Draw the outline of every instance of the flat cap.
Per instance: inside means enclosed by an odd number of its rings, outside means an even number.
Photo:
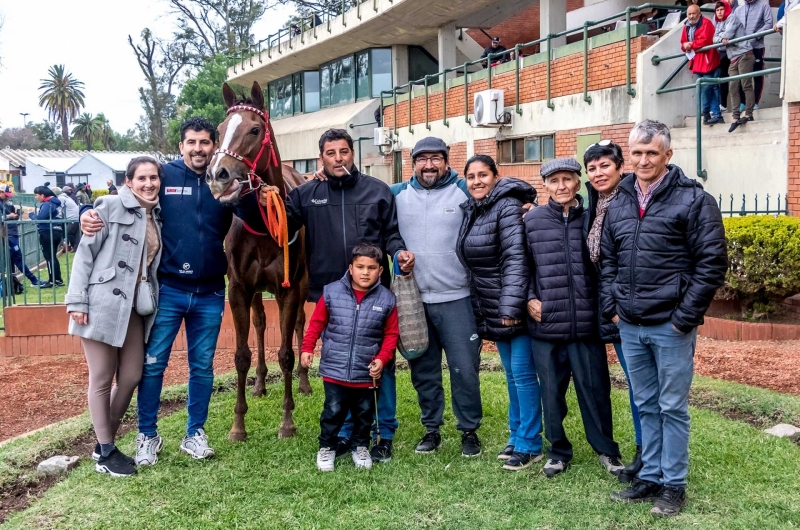
[[[580,177],[582,170],[581,165],[573,158],[558,158],[546,162],[541,165],[540,173],[543,179],[544,179],[553,174],[560,171],[567,171],[577,173]]]
[[[411,153],[412,159],[416,158],[420,153],[427,152],[438,152],[442,153],[446,160],[448,156],[448,148],[446,144],[442,139],[434,137],[427,137],[418,141],[415,145]]]

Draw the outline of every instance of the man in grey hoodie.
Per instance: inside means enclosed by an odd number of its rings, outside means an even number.
[[[773,29],[773,18],[771,8],[767,0],[746,0],[733,11],[732,16],[737,18],[744,28],[744,35],[749,35]],[[752,52],[755,59],[753,71],[760,71],[764,69],[764,52],[765,46],[763,37],[751,40]],[[761,76],[754,78],[755,104],[758,104],[763,90],[764,78]]]
[[[448,165],[448,146],[439,138],[428,137],[418,141],[411,153],[414,170],[412,180],[391,186],[395,196],[400,233],[408,248],[417,257],[414,272],[426,313],[429,339],[428,349],[418,358],[409,361],[412,382],[418,394],[422,423],[427,431],[416,447],[416,453],[432,453],[441,445],[440,428],[443,424],[444,400],[441,363],[443,349],[446,353],[450,377],[453,411],[457,421],[457,429],[462,432],[462,456],[477,456],[482,451],[476,432],[482,420],[482,407],[480,395],[479,369],[481,345],[471,304],[468,274],[456,256],[456,245],[463,214],[459,205],[469,198],[465,181]]]

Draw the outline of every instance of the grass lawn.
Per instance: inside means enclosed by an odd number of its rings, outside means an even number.
[[[167,441],[158,464],[129,479],[114,479],[94,473],[92,464],[84,463],[25,512],[14,514],[5,524],[10,528],[434,528],[786,528],[800,527],[800,448],[787,440],[771,438],[742,422],[729,421],[712,412],[693,409],[689,502],[683,515],[671,520],[655,520],[648,514],[650,505],[617,505],[607,497],[620,484],[603,471],[583,438],[574,393],[570,397],[572,411],[566,423],[576,451],[572,467],[561,477],[546,479],[540,472],[541,464],[520,473],[502,471],[494,455],[506,444],[506,394],[503,373],[485,373],[481,378],[485,420],[480,432],[485,454],[475,459],[463,459],[449,406],[442,450],[432,456],[415,455],[412,449],[422,433],[416,399],[407,371],[398,372],[398,414],[401,427],[395,441],[395,458],[388,464],[375,466],[371,471],[355,470],[349,458],[338,461],[335,473],[321,474],[315,468],[319,414],[323,400],[320,379],[313,380],[315,395],[296,399],[297,438],[277,440],[282,385],[271,385],[262,400],[250,399],[249,440],[241,445],[227,442],[235,397],[231,392],[214,396],[207,428],[217,452],[216,460],[192,461],[177,451],[187,417],[183,411],[161,421],[161,433]],[[616,433],[628,458],[634,451],[626,392],[613,391]],[[133,449],[133,435],[127,436],[122,445],[129,454]]]

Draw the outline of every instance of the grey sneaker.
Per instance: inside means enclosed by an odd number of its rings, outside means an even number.
[[[601,464],[609,473],[617,477],[621,471],[625,468],[621,461],[620,461],[619,457],[600,454],[598,457]]]
[[[320,448],[317,454],[316,461],[317,467],[319,471],[326,472],[334,470],[334,465],[336,452],[334,449],[326,448]]]
[[[135,457],[135,463],[137,466],[152,465],[156,464],[158,460],[158,452],[160,452],[163,446],[163,439],[157,434],[153,437],[147,437],[144,433],[139,433],[136,439],[137,449]]]
[[[352,453],[352,458],[356,468],[371,469],[372,465],[372,459],[368,450],[365,446],[358,446]]]
[[[549,459],[543,467],[543,473],[549,478],[555,477],[557,475],[565,471],[569,465],[569,463],[564,461]]]
[[[194,459],[201,459],[210,458],[215,455],[215,450],[208,445],[208,438],[203,429],[198,429],[196,433],[192,436],[185,436],[179,448],[183,452],[187,453]]]

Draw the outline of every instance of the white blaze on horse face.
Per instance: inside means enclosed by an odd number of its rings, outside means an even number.
[[[242,116],[239,114],[233,114],[228,123],[223,141],[220,147],[222,149],[228,149],[238,127],[242,121]],[[211,174],[212,176],[216,175],[219,163],[224,155],[218,152]]]

